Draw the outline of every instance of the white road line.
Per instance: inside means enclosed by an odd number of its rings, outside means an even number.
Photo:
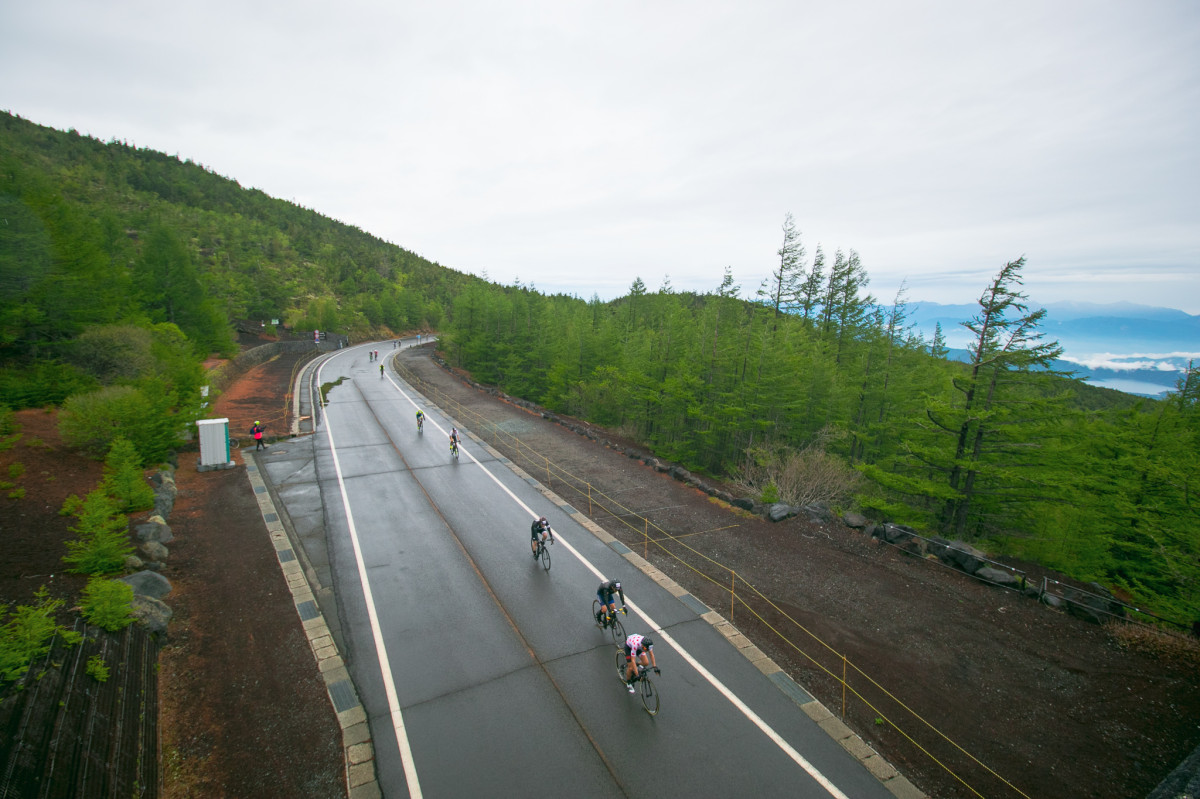
[[[626,605],[642,617],[653,631],[668,644],[707,681],[751,722],[756,726],[790,758],[803,769],[835,799],[850,799],[844,793],[757,714],[649,616],[627,597]],[[460,444],[460,453],[465,454],[481,469],[519,506],[535,519],[541,515],[536,513],[499,480],[493,473]],[[578,561],[601,581],[607,581],[605,575],[565,539],[561,535],[555,536]],[[400,394],[415,407],[419,406],[389,375],[388,379]],[[445,435],[445,430],[430,418],[426,419]]]
[[[364,560],[360,543],[335,446],[331,418],[327,410],[324,420],[348,526],[378,659],[384,683],[389,710],[406,778],[410,799],[421,799],[422,794],[411,749],[398,700],[395,684]],[[325,362],[318,368],[317,377],[319,385]]]

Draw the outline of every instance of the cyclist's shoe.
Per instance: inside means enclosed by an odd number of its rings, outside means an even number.
[[[636,690],[632,683],[628,682],[626,684],[628,692],[630,693],[634,693],[637,691]]]
[[[532,556],[534,560],[537,560],[538,556],[538,552],[534,552]]]

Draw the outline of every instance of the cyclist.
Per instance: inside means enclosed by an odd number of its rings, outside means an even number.
[[[380,370],[381,378],[385,377],[384,376],[384,364],[380,363]]]
[[[622,584],[618,581],[612,580],[600,584],[597,590],[597,597],[601,606],[601,609],[596,621],[603,626],[605,615],[613,616],[617,613],[616,598],[619,594],[623,610],[625,603]]]
[[[458,447],[460,439],[459,434],[456,427],[452,427],[449,437],[452,451],[456,451]]]
[[[423,410],[418,408],[416,411],[416,419],[417,423],[418,431],[421,432],[423,427],[424,416]]]
[[[653,668],[656,674],[661,673],[656,664],[653,648],[653,642],[650,638],[635,634],[628,636],[624,645],[624,649],[626,660],[626,685],[629,692],[634,694],[635,690],[633,683],[637,676],[637,663],[647,667]]]
[[[548,535],[551,542],[555,540],[549,524],[545,516],[541,516],[532,523],[531,528],[531,544],[533,557],[536,561],[538,557],[538,545],[539,539],[544,543]]]

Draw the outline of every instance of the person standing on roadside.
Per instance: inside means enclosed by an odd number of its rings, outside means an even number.
[[[264,436],[265,428],[260,422],[256,420],[250,429],[251,434],[255,440],[256,444],[256,451],[260,449],[265,449],[266,447],[263,437]]]

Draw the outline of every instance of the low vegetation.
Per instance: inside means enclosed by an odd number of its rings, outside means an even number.
[[[18,606],[10,612],[6,609],[0,612],[0,682],[6,683],[20,679],[26,672],[33,661],[49,652],[56,636],[60,636],[69,644],[79,643],[81,635],[61,626],[55,620],[55,614],[64,604],[63,600],[50,598],[47,589],[43,586],[35,593],[32,604]]]

